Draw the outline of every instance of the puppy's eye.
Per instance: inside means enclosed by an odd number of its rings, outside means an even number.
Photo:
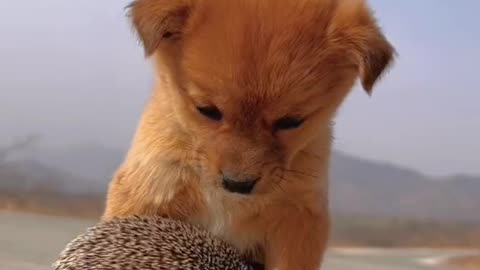
[[[201,114],[210,119],[215,121],[219,121],[222,120],[223,116],[222,112],[215,106],[205,106],[203,107],[197,107],[197,109]]]
[[[281,130],[285,130],[298,128],[299,127],[303,124],[304,120],[302,119],[298,119],[290,117],[284,117],[274,122],[273,127],[274,132]]]

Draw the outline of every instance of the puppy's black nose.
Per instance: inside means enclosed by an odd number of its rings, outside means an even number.
[[[226,190],[233,193],[246,194],[250,194],[253,190],[256,184],[259,180],[260,178],[235,179],[226,176],[222,176],[222,184],[225,190]]]

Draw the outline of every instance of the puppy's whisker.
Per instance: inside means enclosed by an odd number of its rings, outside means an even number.
[[[279,183],[283,181],[287,181],[286,182],[297,180],[302,180],[298,178],[294,178],[296,179],[289,177],[291,178],[286,177],[283,170],[280,170],[280,171],[279,175],[278,173],[273,176],[277,177],[280,181],[277,182]],[[280,167],[279,169],[281,169]]]
[[[281,184],[283,181],[287,181],[289,180],[285,178],[281,175],[273,175],[279,180],[277,181],[273,181],[271,182],[275,185],[273,185],[274,188],[278,188],[282,193],[287,194],[287,193],[283,188]]]
[[[306,151],[305,150],[301,150],[303,151],[298,152],[304,155],[306,155],[314,158],[319,160],[323,162],[324,160],[325,162],[326,158],[325,156],[321,156],[315,153]]]
[[[285,169],[283,170],[287,173],[290,173],[298,175],[306,176],[314,178],[320,178],[320,175],[312,174],[305,172],[293,170]]]

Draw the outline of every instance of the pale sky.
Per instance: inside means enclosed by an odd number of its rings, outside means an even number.
[[[6,144],[14,138],[30,133],[40,133],[49,144],[63,144],[95,142],[122,149],[127,147],[143,105],[150,91],[151,79],[148,66],[124,16],[123,7],[129,2],[124,0],[83,0],[79,1],[57,0],[0,0],[2,11],[0,18],[0,145]],[[397,48],[399,56],[394,67],[375,89],[374,95],[370,98],[357,87],[342,109],[337,120],[336,148],[351,154],[411,167],[428,174],[441,175],[460,173],[480,174],[480,90],[478,85],[480,56],[480,20],[477,13],[480,8],[480,2],[473,0],[411,0],[397,1],[371,0],[371,4],[387,36]]]

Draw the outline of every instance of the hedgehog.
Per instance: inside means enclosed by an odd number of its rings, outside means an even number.
[[[115,218],[111,220],[101,222],[70,242],[62,252],[58,261],[53,264],[54,270],[85,270],[89,269],[102,270],[219,270],[258,270],[265,269],[262,265],[246,261],[237,250],[223,241],[197,226],[178,221],[160,217],[146,217],[134,216],[126,218]]]

